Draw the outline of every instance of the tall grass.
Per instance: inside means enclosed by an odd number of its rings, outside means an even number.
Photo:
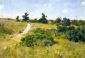
[[[15,45],[17,46],[8,47],[4,49],[1,50],[0,48],[0,58],[85,58],[85,43],[79,42],[76,43],[68,40],[66,39],[64,39],[64,34],[60,35],[56,35],[58,36],[54,37],[55,41],[59,42],[57,43],[52,46],[46,47],[38,46],[30,47],[22,46],[19,44]],[[49,24],[50,25],[46,24],[47,25],[43,24],[39,24],[41,25],[34,23],[33,22],[32,30],[27,34],[33,33],[33,30],[40,27],[40,28],[47,29],[53,28],[53,29],[57,26],[53,25],[53,26]]]
[[[19,33],[19,31],[23,30],[26,26],[26,23],[22,22],[17,22],[14,20],[1,19],[0,20],[0,38],[5,38],[3,39],[8,38],[10,38],[6,35],[11,35]]]
[[[20,31],[24,29],[26,27],[27,23],[23,22],[17,22],[14,20],[0,19],[0,55],[1,57],[0,58],[4,58],[4,54],[3,56],[1,56],[4,51],[2,49],[6,48],[7,45],[8,47],[8,45],[16,43],[13,39],[12,41],[13,36],[14,38],[16,34],[17,35],[19,32]],[[8,53],[7,51],[5,54]]]
[[[2,55],[1,53],[1,57],[8,58],[84,58],[85,56],[85,51],[84,47],[85,49],[85,44],[83,43],[79,43],[71,42],[67,40],[59,39],[59,41],[58,39],[59,43],[52,46],[47,47],[43,47],[39,46],[41,47],[36,46],[31,48],[32,47],[21,46],[17,46],[10,48],[9,47],[3,50]]]

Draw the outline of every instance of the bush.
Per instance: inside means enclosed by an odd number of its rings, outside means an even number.
[[[60,34],[64,33],[65,34],[65,38],[66,38],[71,41],[71,40],[77,42],[81,41],[84,42],[85,42],[85,35],[84,37],[85,33],[85,27],[81,26],[83,27],[74,28],[76,27],[70,26],[69,27],[63,26],[58,26],[57,30],[58,32],[56,33],[62,33]]]
[[[58,32],[67,32],[73,30],[75,30],[75,27],[73,26],[68,27],[64,26],[58,26],[57,29]]]
[[[51,46],[56,42],[54,41],[52,36],[49,36],[45,34],[35,33],[37,34],[28,35],[25,37],[21,39],[22,43],[27,46],[29,47],[36,46]]]
[[[79,29],[75,29],[75,30],[68,31],[66,35],[67,39],[77,42],[81,41],[84,42],[85,42],[85,35],[84,37],[85,33],[81,31],[85,31],[80,29],[79,31]]]
[[[22,43],[29,47],[32,46],[52,46],[55,42],[53,39],[52,35],[54,34],[52,32],[56,31],[54,30],[46,30],[39,28],[38,28],[32,32],[34,32],[34,34],[30,35],[25,36],[27,37],[22,38]]]
[[[63,26],[58,26],[57,31],[60,32],[65,32],[69,29],[67,27]]]

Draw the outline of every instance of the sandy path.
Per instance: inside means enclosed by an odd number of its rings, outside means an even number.
[[[20,32],[16,37],[12,38],[13,39],[16,41],[20,41],[20,39],[21,39],[23,35],[27,34],[28,32],[31,28],[31,24],[28,23],[26,28],[22,31],[21,30],[21,34]]]
[[[30,30],[31,26],[32,25],[28,23],[27,26],[21,34],[25,34]]]

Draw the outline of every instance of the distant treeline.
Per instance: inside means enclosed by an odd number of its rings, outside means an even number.
[[[40,19],[34,18],[36,19],[29,19],[29,14],[28,13],[24,13],[26,14],[22,15],[22,18],[24,19],[20,20],[18,15],[16,18],[16,21],[20,22],[19,21],[31,22],[35,22],[46,23],[44,24],[49,23],[55,24],[59,25],[57,24],[69,25],[71,24],[76,25],[84,25],[85,24],[85,20],[78,20],[76,19],[72,20],[68,18],[64,17],[64,18],[59,17],[54,20],[49,20],[45,17],[47,17],[43,12],[41,18]],[[65,24],[63,24],[63,23],[64,23]]]

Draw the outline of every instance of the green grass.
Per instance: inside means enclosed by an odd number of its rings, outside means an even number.
[[[57,36],[53,38],[59,43],[54,44],[53,46],[45,47],[38,46],[30,47],[22,46],[18,44],[17,45],[12,47],[8,47],[2,50],[0,50],[0,58],[84,58],[85,56],[85,43],[79,42],[76,43],[65,39],[64,39],[63,35],[65,34],[60,35],[62,36]],[[27,33],[29,34],[34,32],[32,31],[36,29],[36,28],[51,29],[55,29],[56,27],[56,25],[48,24],[36,23],[32,23],[32,29]],[[17,30],[16,33],[18,32]]]
[[[40,28],[45,29],[56,29],[56,25],[54,24],[49,24],[51,23],[47,24],[37,23],[32,23],[32,27],[34,27],[32,29]]]
[[[26,27],[26,23],[24,22],[17,22],[14,20],[5,20],[7,19],[3,20],[5,19],[0,19],[0,24],[4,24],[4,26],[8,28],[13,30],[14,32],[18,32]]]
[[[26,27],[26,23],[22,22],[17,22],[14,20],[1,19],[0,20],[0,25],[4,25],[4,28],[8,28],[11,32],[12,31],[14,32],[11,34],[7,34],[4,32],[0,33],[0,39],[9,39],[9,37],[11,37],[15,34],[16,34],[20,33],[18,32],[22,30]]]
[[[0,51],[2,50],[2,48],[4,48],[6,46],[10,45],[10,44],[13,44],[16,43],[12,38],[15,37],[19,33],[19,31],[23,30],[26,27],[27,23],[24,22],[16,22],[15,20],[0,19],[0,27],[3,27],[4,26],[4,28],[6,30],[6,32],[10,31],[10,32],[13,32],[12,34],[6,33],[5,32],[0,32]],[[3,30],[3,28],[0,28],[0,30]],[[1,52],[0,52],[1,53]],[[1,57],[0,58],[1,58]]]
[[[5,51],[4,49],[2,54],[1,57],[4,56],[4,58],[10,58],[8,57],[13,58],[84,58],[85,56],[85,51],[84,47],[85,49],[85,44],[83,43],[77,43],[71,42],[67,40],[59,39],[59,41],[58,39],[59,43],[49,47],[38,47],[36,46],[33,48],[28,47],[24,46],[17,46],[10,48],[6,48]]]

